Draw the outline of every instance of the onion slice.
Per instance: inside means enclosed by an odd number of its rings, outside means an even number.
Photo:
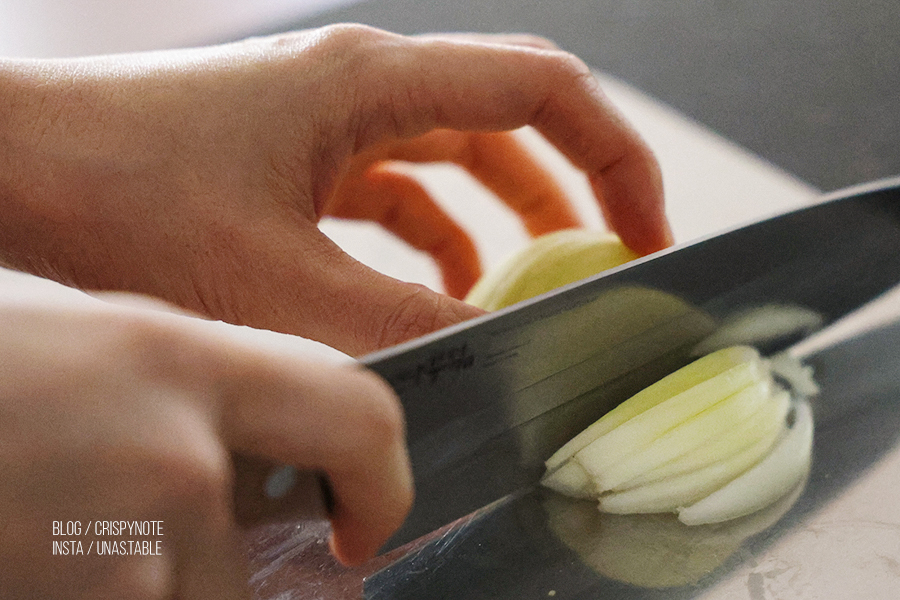
[[[617,464],[643,449],[676,427],[682,427],[689,420],[716,405],[732,395],[768,377],[768,373],[759,358],[755,356],[672,397],[643,412],[592,442],[573,457],[597,480],[601,490],[604,489],[604,475]]]
[[[679,510],[679,520],[688,525],[696,525],[722,522],[750,514],[767,506],[793,489],[809,470],[811,463],[814,429],[812,412],[808,402],[802,400],[795,403],[793,424],[776,446],[760,463],[723,487],[688,507]]]
[[[705,446],[721,432],[724,423],[745,423],[758,414],[763,403],[771,398],[773,382],[766,378],[735,393],[667,432],[643,449],[609,467],[601,476],[596,478],[596,485],[599,491],[604,491],[632,487],[629,483],[634,479],[676,460],[685,455]],[[740,448],[745,439],[746,435],[733,435],[726,438],[735,449]],[[726,456],[732,453],[726,450],[716,456]]]

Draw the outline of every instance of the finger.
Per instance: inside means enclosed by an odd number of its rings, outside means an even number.
[[[163,529],[155,539],[161,541],[175,575],[175,597],[196,600],[236,600],[249,598],[248,572],[242,544],[234,521],[232,503],[232,481],[229,455],[219,436],[216,410],[210,410],[206,402],[200,402],[193,391],[180,391],[170,388],[160,400],[155,417],[162,415],[166,418],[151,423],[156,426],[166,425],[167,435],[154,443],[154,461],[144,463],[142,475],[148,489],[157,488],[157,502],[163,507],[164,517],[160,522]],[[187,331],[202,324],[177,318]],[[178,340],[186,339],[182,331],[174,334]],[[154,498],[149,492],[145,497]]]
[[[509,33],[489,34],[474,32],[449,32],[445,33],[426,34],[415,36],[419,39],[430,40],[442,40],[463,43],[467,42],[471,43],[505,45],[528,47],[547,50],[559,50],[558,46],[550,40],[536,35],[525,33]]]
[[[366,163],[385,159],[412,162],[451,162],[463,168],[492,192],[521,218],[527,231],[533,236],[563,229],[580,227],[581,223],[571,203],[556,180],[515,135],[507,132],[489,133],[477,133],[448,130],[435,130],[411,140],[403,140],[375,148],[359,158]]]
[[[533,237],[561,229],[574,228],[582,225],[567,197],[557,182],[534,158],[521,142],[509,134],[497,133],[471,134],[466,154],[461,159],[461,164],[477,179],[500,198],[504,203],[521,217],[527,230]]]
[[[402,522],[412,503],[412,479],[406,450],[402,412],[392,390],[376,376],[355,367],[312,366],[293,357],[256,356],[245,355],[233,361],[242,365],[233,371],[226,389],[227,405],[223,421],[229,443],[238,451],[273,459],[305,469],[323,470],[327,475],[334,495],[333,528],[333,548],[339,559],[348,564],[358,563],[372,556]]]
[[[575,165],[585,171],[609,223],[628,246],[644,254],[671,244],[671,235],[664,212],[661,175],[653,154],[633,129],[617,113],[600,90],[595,78],[584,64],[568,54],[510,46],[460,44],[444,40],[419,40],[404,44],[382,44],[373,50],[381,56],[366,73],[373,78],[362,86],[372,92],[363,101],[363,113],[373,117],[363,123],[358,139],[363,147],[393,136],[414,137],[435,128],[496,131],[512,129],[532,124]],[[431,65],[427,70],[417,67],[422,64]],[[392,88],[385,88],[384,81],[390,81]]]
[[[421,184],[408,175],[392,171],[382,164],[374,166],[354,177],[347,178],[342,182],[329,206],[328,213],[335,217],[370,220],[377,223],[413,247],[430,255],[438,265],[446,292],[454,298],[463,298],[482,274],[477,250],[471,238],[431,197]]]

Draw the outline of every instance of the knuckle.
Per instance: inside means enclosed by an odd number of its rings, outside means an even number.
[[[277,57],[285,60],[289,69],[304,68],[309,72],[309,64],[314,63],[318,74],[314,77],[322,97],[335,104],[345,101],[348,96],[353,97],[355,89],[361,85],[359,80],[371,71],[378,55],[378,49],[389,39],[395,35],[366,25],[347,23],[326,25],[318,29],[278,35],[268,41]]]
[[[231,474],[229,465],[223,452],[215,456],[202,452],[183,452],[176,455],[158,459],[156,463],[156,471],[166,482],[167,495],[171,499],[191,505],[201,506],[219,505],[226,497],[231,484]]]
[[[127,345],[142,362],[152,364],[164,359],[166,349],[171,350],[177,343],[173,332],[148,319],[140,318],[130,318],[121,324],[123,336]]]
[[[451,311],[447,305],[449,299],[437,294],[432,293],[425,286],[415,285],[410,290],[406,297],[390,307],[388,312],[383,319],[377,320],[381,325],[376,337],[376,348],[383,348],[408,340],[433,331],[450,322],[448,316]]]
[[[146,475],[165,491],[167,500],[174,505],[217,507],[227,500],[232,480],[231,463],[227,452],[215,435],[214,430],[197,415],[186,412],[157,425],[167,430],[164,436],[148,444],[144,451],[144,455],[138,458]]]
[[[135,371],[151,379],[161,380],[178,385],[191,381],[196,381],[199,374],[207,374],[211,375],[215,372],[216,354],[204,338],[188,332],[169,320],[153,318],[138,314],[127,317],[120,324],[121,345],[125,354],[133,361]]]
[[[286,32],[263,38],[263,42],[289,55],[314,51],[319,56],[324,58],[349,51],[359,44],[374,41],[386,33],[372,27],[360,24],[350,23],[338,23],[324,26],[317,29]]]
[[[326,26],[319,30],[320,38],[324,44],[336,45],[340,48],[352,47],[358,45],[377,42],[390,35],[387,32],[370,26],[356,23],[339,23]]]
[[[355,81],[370,71],[380,48],[391,34],[368,26],[357,24],[337,24],[326,26],[315,33],[315,51],[322,61],[331,64],[331,72],[340,79],[346,79],[348,84]]]
[[[544,125],[552,127],[559,126],[558,120],[563,116],[558,113],[558,105],[567,103],[567,98],[604,97],[599,82],[589,67],[578,57],[570,53],[562,51],[548,51],[539,54],[539,59],[544,61],[535,66],[536,71],[541,72],[546,92],[541,102],[535,105],[530,124],[540,127]]]
[[[528,33],[515,34],[516,35],[513,41],[521,45],[544,50],[559,50],[559,48],[555,42],[545,37],[539,35]]]
[[[361,371],[359,380],[364,389],[362,394],[369,400],[365,404],[365,408],[360,417],[365,423],[365,429],[372,433],[374,440],[379,440],[386,445],[391,445],[404,437],[405,431],[405,418],[398,399],[390,386],[380,377],[374,373],[367,371]]]
[[[567,81],[580,85],[587,81],[593,82],[595,78],[589,66],[577,56],[571,53],[563,51],[554,51],[545,54],[549,61],[549,66],[554,75],[560,80]]]
[[[385,128],[385,120],[390,125],[391,106],[390,90],[397,86],[384,86],[385,80],[397,72],[393,66],[399,54],[390,50],[401,37],[394,34],[362,24],[333,24],[312,32],[312,41],[307,40],[302,47],[304,55],[314,57],[320,73],[324,73],[317,95],[331,105],[333,115],[328,121],[340,139],[351,140],[353,151],[358,150],[380,136]]]

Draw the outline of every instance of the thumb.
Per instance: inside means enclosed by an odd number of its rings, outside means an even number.
[[[295,239],[297,245],[278,244],[279,251],[263,253],[268,260],[257,261],[255,272],[259,283],[254,294],[252,298],[243,298],[241,321],[245,324],[302,336],[324,343],[353,356],[357,356],[405,341],[483,314],[483,310],[432,290],[422,285],[403,282],[382,274],[352,258],[316,228]]]
[[[335,336],[332,341],[322,340],[351,355],[356,355],[391,346],[484,314],[483,310],[446,295],[440,294],[422,285],[400,281],[380,273],[344,254],[341,266],[333,269],[327,281],[323,282],[323,290],[333,290],[335,297],[342,296],[343,307],[331,319],[328,335]]]

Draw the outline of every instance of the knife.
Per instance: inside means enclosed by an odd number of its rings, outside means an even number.
[[[819,203],[669,249],[515,305],[362,358],[361,364],[382,376],[398,394],[406,414],[408,443],[416,491],[415,503],[405,523],[381,550],[387,552],[523,488],[537,484],[544,471],[543,461],[569,439],[630,396],[709,350],[711,340],[726,345],[730,324],[751,314],[801,316],[781,327],[751,341],[766,354],[780,351],[868,302],[900,282],[900,178],[836,192]],[[254,494],[245,489],[235,497],[238,509]],[[279,509],[268,513],[284,513],[292,505],[283,501]]]

